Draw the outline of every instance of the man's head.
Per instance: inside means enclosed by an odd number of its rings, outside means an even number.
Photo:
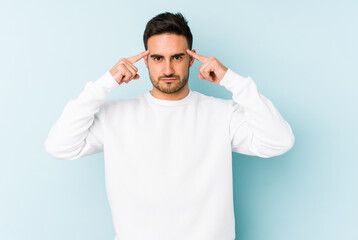
[[[193,37],[187,21],[181,13],[172,14],[174,13],[165,12],[157,15],[148,22],[145,29],[143,37],[144,45],[146,50],[148,50],[148,43],[147,45],[148,40],[151,36],[160,34],[169,33],[178,35],[182,35],[187,39],[188,47],[191,51],[192,47]]]
[[[151,52],[144,60],[147,67],[148,68],[151,81],[154,87],[161,92],[169,94],[178,92],[185,87],[188,88],[189,69],[192,65],[194,60],[186,53],[186,49],[192,49],[192,35],[186,20],[180,13],[174,14],[166,12],[158,15],[153,18],[147,23],[143,38],[145,49]],[[175,81],[168,81],[171,79]]]

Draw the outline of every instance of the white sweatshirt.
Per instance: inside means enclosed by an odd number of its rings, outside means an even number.
[[[119,86],[108,71],[95,82],[88,82],[84,90],[77,99],[69,101],[60,117],[51,129],[45,144],[47,152],[55,158],[71,160],[104,150],[106,187],[117,240],[235,240],[235,223],[233,202],[232,151],[239,153],[267,158],[283,154],[292,148],[294,141],[294,135],[289,125],[283,118],[270,100],[259,93],[255,83],[250,77],[244,78],[229,69],[220,84],[233,93],[232,100],[219,99],[190,90],[189,94],[181,100],[161,100],[154,97],[149,92],[128,100],[120,99],[104,101],[109,92]]]

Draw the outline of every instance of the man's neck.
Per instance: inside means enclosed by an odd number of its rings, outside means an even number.
[[[175,93],[164,93],[153,87],[153,88],[150,92],[150,94],[154,97],[158,99],[165,100],[180,100],[186,97],[189,93],[189,89],[186,85],[186,87],[184,87],[179,91]]]

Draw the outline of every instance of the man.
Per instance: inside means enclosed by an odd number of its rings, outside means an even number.
[[[239,153],[267,158],[283,154],[293,147],[294,136],[289,125],[282,117],[271,101],[259,93],[253,79],[242,77],[226,67],[214,57],[202,56],[192,49],[192,35],[185,19],[181,14],[164,13],[156,16],[148,22],[144,34],[144,43],[146,51],[132,57],[120,59],[112,68],[96,81],[87,83],[84,90],[78,97],[67,104],[61,116],[51,129],[45,145],[48,153],[57,158],[71,160],[104,150],[106,186],[116,234],[116,240],[235,240],[235,224],[233,202],[232,175],[232,151]],[[153,87],[152,91],[128,100],[120,99],[104,102],[109,92],[120,85],[140,78],[134,64],[143,58],[147,67]],[[233,93],[232,100],[214,98],[188,89],[189,70],[195,60],[201,62],[199,78],[223,86]]]

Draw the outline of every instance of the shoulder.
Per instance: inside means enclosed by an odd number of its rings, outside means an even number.
[[[144,99],[144,95],[143,94],[129,99],[119,98],[118,98],[104,102],[102,106],[106,111],[110,111],[111,109],[126,108],[132,108],[142,103]]]
[[[212,96],[206,95],[202,93],[194,91],[197,96],[197,99],[198,103],[203,104],[211,104],[211,106],[226,107],[231,105],[231,99],[224,99]]]
[[[195,93],[196,97],[196,104],[198,108],[205,112],[211,113],[216,115],[225,116],[230,115],[232,103],[232,99],[224,99],[212,96],[206,95],[202,93],[197,92]]]

